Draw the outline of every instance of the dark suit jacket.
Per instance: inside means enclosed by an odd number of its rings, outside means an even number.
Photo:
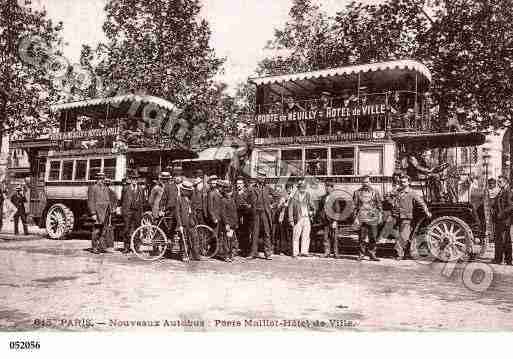
[[[256,208],[257,199],[258,199],[259,192],[262,192],[263,198],[264,210],[269,219],[269,222],[272,223],[272,215],[271,208],[273,193],[267,185],[262,188],[255,187],[250,190],[249,195],[249,202],[251,206],[251,213],[254,217],[257,213]]]
[[[511,219],[513,208],[513,193],[508,189],[502,189],[495,199],[494,207],[494,211],[496,214],[496,220],[498,223],[502,223],[506,225],[511,225],[512,221]]]
[[[177,200],[174,212],[175,217],[177,221],[178,226],[182,226],[186,229],[190,229],[195,227],[196,223],[194,211],[192,209],[191,202],[186,196],[182,196]]]
[[[162,196],[163,207],[166,209],[172,210],[176,207],[178,198],[178,189],[176,184],[174,183],[167,183],[164,187],[163,198]]]
[[[222,200],[223,208],[221,214],[221,218],[223,225],[229,224],[232,229],[238,229],[238,222],[239,218],[238,217],[237,204],[234,198],[228,198],[224,197]]]
[[[217,189],[215,190],[211,190],[208,194],[208,218],[213,222],[220,222],[221,220],[221,215],[223,207],[222,198],[222,197],[218,190]]]
[[[13,204],[17,209],[17,214],[25,214],[26,210],[25,208],[25,204],[27,201],[25,195],[22,194],[18,195],[18,193],[14,193],[11,198],[11,201]],[[2,205],[3,203],[3,198],[2,200]]]
[[[114,202],[115,196],[114,192],[108,187],[104,185],[101,185],[96,183],[88,188],[88,208],[91,214],[96,214],[99,223],[104,223],[107,217],[108,212],[107,208],[114,209],[116,203]]]
[[[233,196],[236,203],[239,216],[241,216],[248,213],[251,207],[249,201],[249,194],[248,190],[244,189],[240,194],[238,191],[234,191]]]
[[[145,200],[144,189],[139,186],[136,187],[135,191],[133,190],[131,185],[123,191],[121,199],[121,204],[122,214],[127,215],[129,210],[135,210],[142,211],[145,204]]]
[[[300,208],[302,203],[299,197],[300,194],[298,190],[289,202],[288,209],[288,216],[289,222],[295,225],[298,221],[300,212]],[[303,201],[306,205],[309,212],[314,210],[314,205],[309,192],[305,192],[305,195]]]

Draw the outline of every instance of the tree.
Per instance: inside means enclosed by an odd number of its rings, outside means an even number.
[[[18,0],[5,0],[0,10],[0,74],[2,87],[0,93],[0,134],[17,132],[22,134],[37,135],[49,125],[45,120],[49,103],[59,98],[59,90],[53,82],[54,76],[59,70],[60,62],[53,61],[61,55],[59,51],[62,41],[60,33],[62,29],[62,23],[55,24],[47,18],[45,11],[35,11],[30,8],[30,0],[26,0],[24,6]]]
[[[96,72],[104,82],[106,88],[115,89],[119,92],[144,92],[167,99],[182,107],[190,105],[191,101],[208,101],[204,97],[211,93],[210,89],[213,83],[212,77],[220,70],[223,60],[216,57],[209,43],[211,33],[207,22],[198,18],[201,7],[198,0],[185,0],[181,1],[167,0],[131,0],[125,1],[109,0],[105,8],[107,18],[103,28],[108,42],[99,45],[97,52],[99,62]]]

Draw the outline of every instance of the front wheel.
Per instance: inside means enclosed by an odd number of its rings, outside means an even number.
[[[448,216],[445,216],[434,219],[426,228],[426,239],[429,250],[432,255],[441,261],[448,262],[466,259],[472,253],[473,235],[471,228],[462,220],[456,217]]]
[[[200,248],[200,255],[210,258],[214,257],[218,251],[218,239],[213,229],[206,225],[196,225],[195,230],[197,235]]]
[[[137,257],[146,261],[154,261],[163,257],[168,247],[168,240],[163,230],[157,226],[149,224],[151,225],[143,225],[137,228],[133,233],[131,237],[131,248]]]

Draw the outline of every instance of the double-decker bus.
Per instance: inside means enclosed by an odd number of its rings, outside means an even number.
[[[417,216],[414,224],[416,228],[412,236],[418,238],[421,231],[431,249],[438,245],[438,254],[444,252],[448,242],[455,252],[468,254],[482,249],[485,242],[484,220],[478,220],[467,199],[458,195],[458,185],[463,177],[471,172],[471,168],[463,168],[454,161],[461,148],[475,147],[484,143],[485,134],[458,130],[451,132],[434,128],[431,116],[433,105],[430,94],[431,73],[425,65],[415,60],[399,60],[342,67],[309,72],[253,78],[249,81],[256,86],[256,112],[252,115],[255,126],[254,148],[251,159],[251,177],[264,172],[268,182],[274,183],[303,178],[310,183],[310,190],[316,194],[323,194],[325,182],[332,182],[349,206],[354,191],[361,186],[362,177],[369,175],[373,186],[383,194],[392,190],[392,176],[395,171],[414,172],[413,161],[423,161],[425,156],[437,163],[440,173],[437,178],[447,179],[439,192],[432,191],[428,182],[413,177],[413,188],[424,196],[434,217],[432,222]],[[346,211],[346,229],[351,233],[352,211]],[[436,226],[441,232],[432,232]],[[472,249],[476,244],[480,249]]]
[[[157,178],[160,171],[172,165],[172,161],[197,157],[190,147],[190,139],[173,137],[177,131],[175,119],[180,111],[172,103],[157,97],[128,94],[126,95],[58,104],[51,106],[51,115],[56,116],[60,129],[44,139],[17,141],[10,147],[26,150],[29,155],[30,169],[30,213],[35,222],[45,228],[50,238],[57,239],[65,238],[71,231],[80,229],[89,223],[87,204],[87,189],[96,179],[96,173],[103,172],[119,199],[121,194],[123,181],[131,171],[137,171],[145,180],[149,191],[153,179]]]

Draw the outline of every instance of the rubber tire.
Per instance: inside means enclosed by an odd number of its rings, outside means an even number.
[[[196,225],[194,229],[196,233],[199,242],[200,252],[201,255],[208,258],[212,258],[216,256],[219,250],[219,240],[214,232],[214,230],[210,227],[206,225],[200,224],[201,225]],[[205,252],[204,244],[199,234],[201,232],[208,232],[215,240],[215,248],[207,253],[208,252]]]
[[[161,259],[165,254],[169,246],[169,242],[166,235],[163,230],[159,227],[154,225],[142,225],[137,228],[133,233],[130,239],[130,247],[133,253],[140,259],[146,261],[155,261]],[[158,255],[151,257],[144,257],[139,255],[135,248],[135,237],[138,232],[150,228],[155,231],[159,233],[163,237],[164,241],[163,245],[163,249],[161,249]]]
[[[49,237],[56,240],[60,240],[64,239],[70,234],[74,227],[75,220],[73,212],[65,204],[58,203],[51,206],[46,213],[45,228]],[[51,233],[48,229],[49,225],[49,214],[53,211],[59,209],[64,213],[65,220],[63,233],[60,236],[55,233]]]
[[[454,221],[462,228],[465,233],[465,237],[466,245],[472,246],[474,240],[474,236],[472,230],[468,224],[464,221],[457,217],[451,216],[443,216],[435,219],[428,225],[426,229],[426,233],[429,233],[430,229],[440,222],[444,220]],[[466,253],[455,260],[467,260],[470,253]],[[435,257],[439,260],[444,262],[448,261],[443,258],[441,258],[433,253],[430,254]],[[430,246],[430,238],[426,235],[428,243],[429,248]]]

